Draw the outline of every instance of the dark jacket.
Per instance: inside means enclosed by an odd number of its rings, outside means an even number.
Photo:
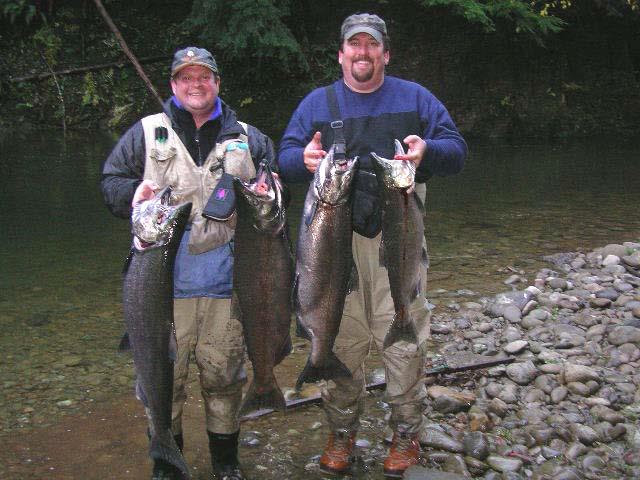
[[[120,218],[131,218],[131,202],[136,189],[143,179],[145,160],[145,142],[142,122],[138,121],[123,135],[106,160],[103,166],[101,185],[104,200],[111,213]],[[222,101],[222,116],[203,124],[199,132],[199,142],[195,142],[196,129],[191,116],[188,112],[180,109],[169,99],[165,104],[165,112],[170,118],[174,129],[196,162],[206,158],[215,144],[245,133],[241,125],[237,123],[236,113]],[[256,168],[262,159],[266,159],[271,165],[273,171],[278,171],[275,161],[275,153],[272,140],[254,127],[248,124],[248,141],[251,154]],[[196,151],[199,144],[200,152]]]
[[[232,242],[198,255],[189,255],[188,248],[190,229],[188,228],[183,237],[178,251],[174,273],[174,294],[176,298],[206,297],[230,298],[232,289],[233,253]],[[111,212],[118,217],[131,218],[131,202],[136,189],[143,179],[146,155],[144,131],[141,120],[130,128],[122,137],[105,162],[103,167],[101,187],[105,202]],[[177,107],[170,99],[165,105],[165,112],[170,117],[173,129],[187,149],[196,164],[202,164],[216,144],[246,133],[237,120],[235,112],[222,102],[221,116],[206,122],[197,130],[190,113]],[[253,126],[247,125],[248,142],[253,162],[257,168],[261,160],[266,159],[277,172],[273,142]]]

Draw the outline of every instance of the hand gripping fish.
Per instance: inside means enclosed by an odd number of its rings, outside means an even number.
[[[298,321],[311,342],[311,350],[307,363],[297,381],[296,388],[300,388],[303,383],[339,377],[351,377],[350,371],[334,354],[333,347],[339,328],[349,284],[352,266],[351,188],[357,159],[335,159],[333,146],[319,164],[306,196],[298,238],[296,272],[293,295],[295,309]]]
[[[268,164],[264,161],[259,167],[255,181],[247,184],[235,177],[237,222],[235,232],[233,287],[234,294],[233,305],[242,324],[247,351],[253,367],[253,381],[246,394],[240,413],[245,414],[255,410],[270,408],[283,411],[286,406],[286,401],[276,381],[273,370],[291,351],[290,327],[291,319],[291,290],[293,281],[294,263],[289,239],[282,183],[274,177]]]
[[[185,480],[190,478],[188,468],[171,432],[171,420],[173,381],[173,364],[176,352],[176,345],[173,321],[173,273],[176,254],[190,214],[192,203],[187,203],[175,206],[170,206],[171,188],[167,187],[161,191],[151,200],[137,204],[134,208],[132,216],[132,228],[134,235],[134,246],[125,266],[123,297],[124,314],[129,341],[131,345],[136,373],[136,394],[145,406],[150,417],[150,435],[149,456],[155,460],[163,460],[178,468]]]
[[[421,290],[420,265],[426,263],[426,252],[424,248],[424,206],[414,190],[415,174],[415,163],[405,160],[384,159],[372,152],[373,165],[381,190],[382,229],[381,260],[387,269],[395,313],[394,317],[383,343],[384,349],[399,341],[417,343],[417,334],[410,312],[410,306]],[[404,154],[404,149],[399,141],[395,140],[396,154]]]

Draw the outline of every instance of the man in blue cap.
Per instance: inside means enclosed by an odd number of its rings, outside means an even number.
[[[178,349],[174,370],[172,432],[181,451],[183,446],[182,419],[190,357],[194,355],[200,374],[200,384],[205,407],[206,425],[214,472],[219,479],[238,480],[243,478],[238,462],[239,409],[246,376],[243,364],[245,348],[240,320],[231,317],[233,251],[232,244],[236,215],[230,212],[215,221],[201,214],[224,172],[247,181],[255,176],[257,165],[265,158],[275,170],[273,142],[256,128],[238,121],[235,112],[219,98],[220,76],[214,56],[204,48],[188,47],[176,52],[172,63],[170,80],[173,96],[164,104],[164,112],[146,117],[134,124],[122,137],[103,166],[102,189],[106,205],[117,217],[130,218],[133,205],[153,197],[157,190],[171,184],[178,202],[193,202],[191,217],[177,255],[174,273],[174,318]],[[154,461],[153,480],[181,478],[173,466],[163,461]]]

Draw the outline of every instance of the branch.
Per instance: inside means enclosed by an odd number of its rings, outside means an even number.
[[[94,2],[106,22],[115,36],[123,51],[135,66],[136,70],[151,92],[158,101],[162,108],[164,107],[162,99],[157,92],[142,68],[142,67],[132,52],[128,47],[123,37],[122,36],[106,10],[102,4],[101,0],[94,0]]]

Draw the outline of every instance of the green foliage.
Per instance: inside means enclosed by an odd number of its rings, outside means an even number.
[[[26,0],[3,0],[1,9],[0,10],[0,17],[6,18],[13,24],[20,20],[29,25],[37,16],[37,10],[34,2]]]
[[[289,3],[285,0],[238,0],[231,2],[220,0],[195,0],[190,15],[185,22],[186,27],[193,29],[205,47],[213,48],[213,52],[217,59],[221,58],[226,63],[240,64],[247,75],[254,75],[265,72],[267,68],[272,72],[292,73],[307,72],[309,67],[303,55],[299,44],[282,19],[289,13]],[[219,66],[223,72],[225,67],[224,63]]]
[[[56,33],[50,24],[44,24],[33,36],[33,42],[36,49],[42,56],[49,66],[52,67],[57,63],[56,57],[62,46],[62,40]]]
[[[488,32],[497,31],[496,22],[500,21],[513,25],[515,32],[519,33],[523,32],[530,35],[541,44],[542,38],[551,33],[558,33],[566,23],[560,19],[543,13],[534,9],[531,1],[527,0],[421,0],[420,3],[425,7],[448,7],[455,13],[462,16],[471,23],[478,23]]]
[[[98,93],[98,87],[94,76],[91,72],[84,75],[84,90],[82,98],[82,105],[90,105],[95,107],[99,104],[101,99]]]

